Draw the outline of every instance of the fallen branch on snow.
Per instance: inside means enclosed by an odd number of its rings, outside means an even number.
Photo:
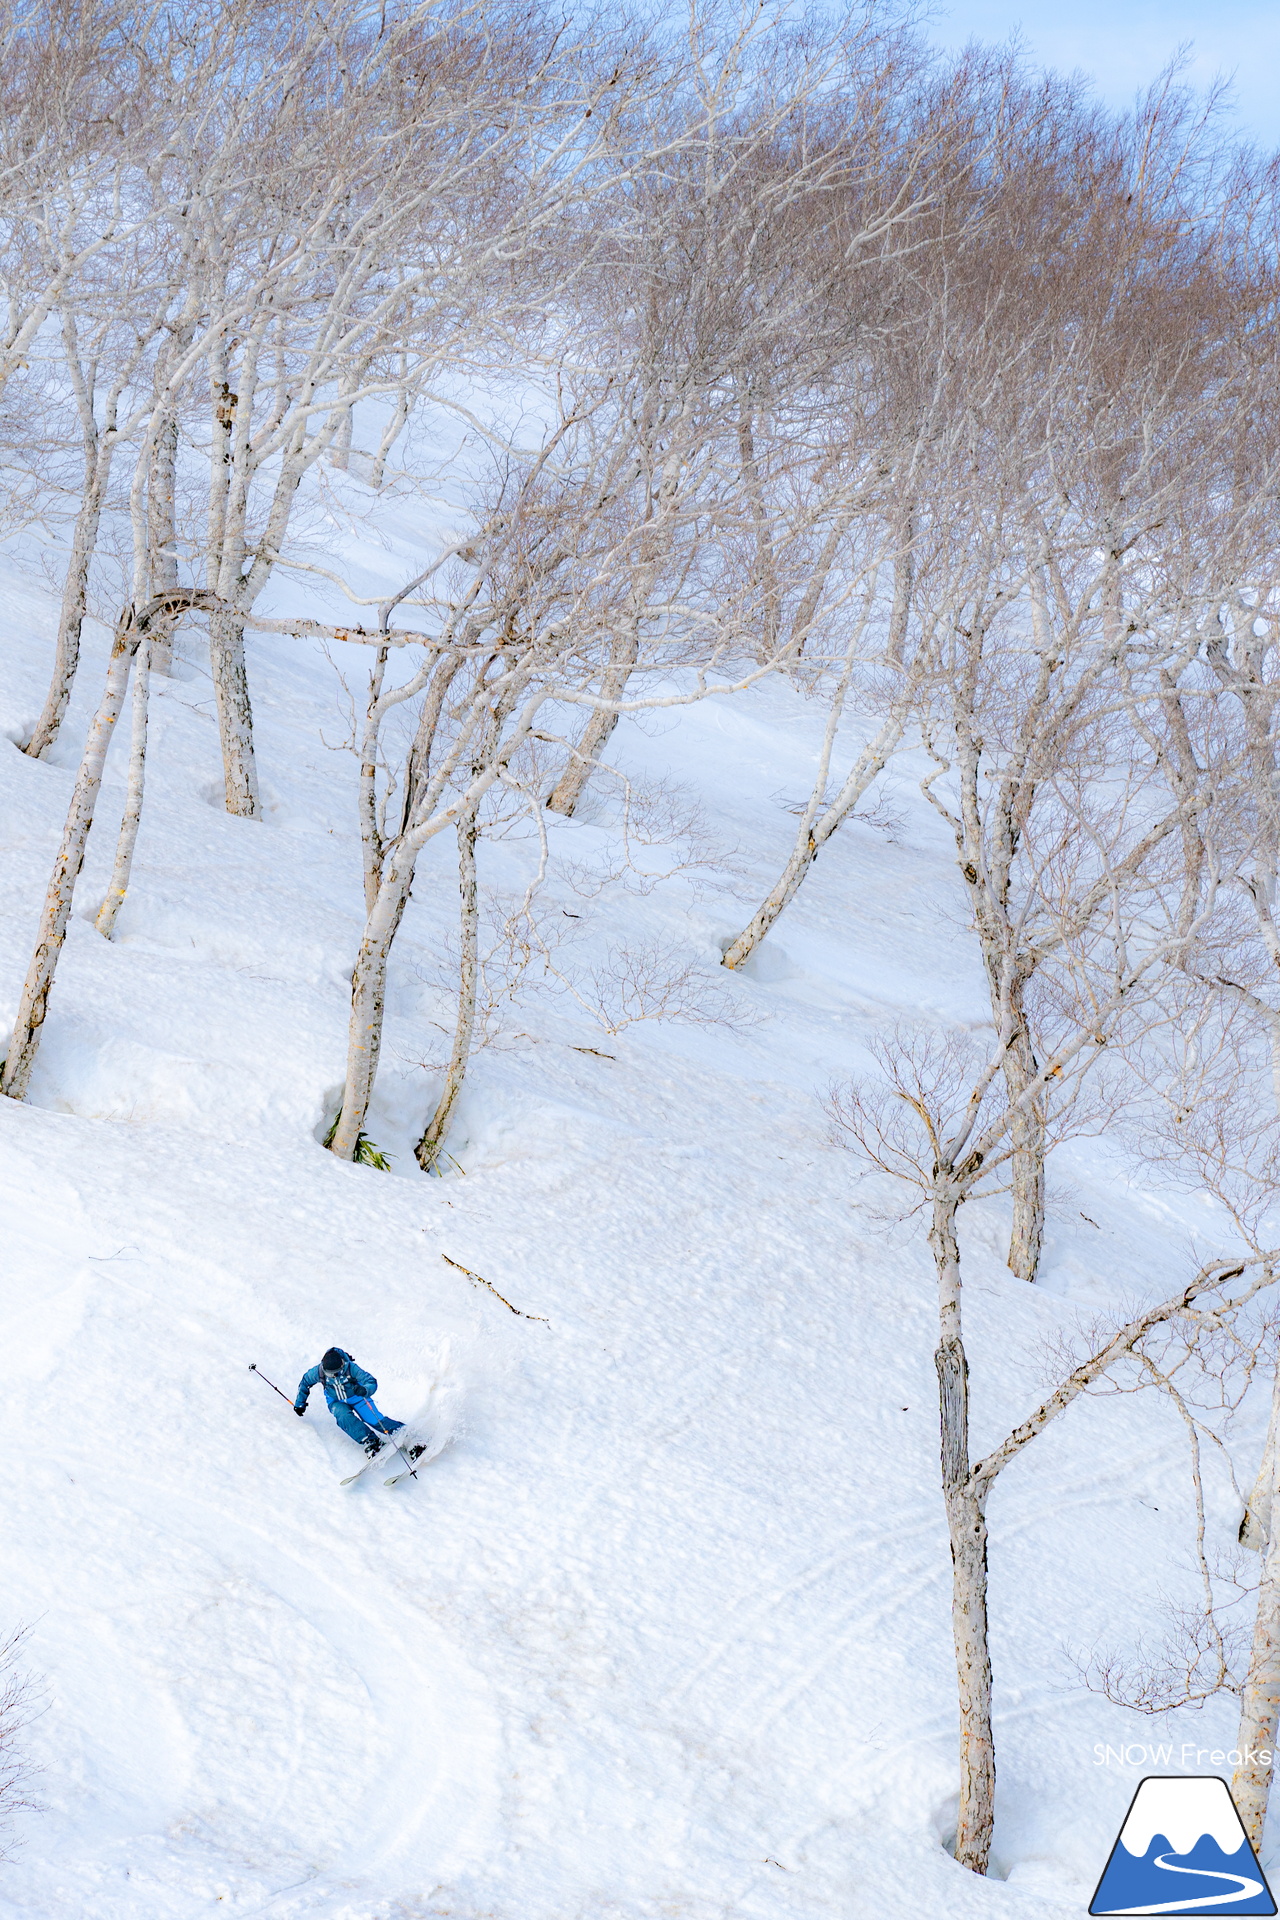
[[[529,1320],[549,1324],[547,1317],[527,1314],[516,1308],[483,1277],[441,1253],[441,1257],[447,1263],[463,1273],[471,1280],[485,1287],[499,1299],[512,1313]]]

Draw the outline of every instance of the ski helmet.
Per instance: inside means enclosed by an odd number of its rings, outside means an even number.
[[[322,1371],[327,1375],[332,1375],[341,1372],[345,1362],[346,1356],[342,1351],[334,1347],[326,1351],[321,1362]]]

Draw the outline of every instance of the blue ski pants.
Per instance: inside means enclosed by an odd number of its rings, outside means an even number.
[[[349,1402],[337,1402],[330,1407],[335,1420],[341,1429],[354,1440],[363,1443],[371,1429],[386,1433],[397,1431],[405,1424],[380,1413],[372,1399],[357,1399]]]

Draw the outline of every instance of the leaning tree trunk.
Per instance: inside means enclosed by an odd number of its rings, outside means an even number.
[[[460,915],[460,963],[458,1008],[454,1039],[442,1093],[430,1123],[415,1148],[416,1158],[423,1171],[430,1171],[435,1163],[465,1076],[474,1028],[477,991],[479,923],[475,851],[477,835],[476,810],[471,810],[458,823]]]
[[[245,661],[243,624],[233,615],[219,615],[210,623],[211,660],[223,763],[226,812],[245,818],[259,818],[261,813],[254,747],[252,716]]]
[[[1012,1010],[1018,1023],[1017,1035],[1005,1053],[1004,1074],[1010,1107],[1011,1181],[1013,1213],[1007,1265],[1017,1277],[1034,1284],[1043,1245],[1045,1218],[1045,1115],[1042,1099],[1025,1106],[1019,1102],[1040,1071],[1026,1025],[1021,981],[1012,997]]]
[[[72,538],[72,548],[62,596],[54,668],[45,703],[25,751],[33,758],[40,758],[55,741],[64,717],[78,667],[80,639],[85,612],[88,578],[95,548],[101,513],[103,489],[97,474],[87,489],[78,514]]]
[[[111,880],[95,921],[96,928],[106,939],[111,937],[118,913],[128,889],[134,852],[143,803],[148,724],[149,684],[152,643],[144,639],[138,650],[134,671],[131,744],[126,797]]]
[[[400,388],[395,410],[370,465],[368,483],[374,490],[381,491],[384,484],[387,458],[408,421],[410,408],[408,389]]]
[[[170,621],[181,611],[196,605],[208,606],[214,596],[198,589],[179,588],[152,598],[141,611],[128,607],[118,621],[104,693],[90,730],[44,904],[36,942],[0,1080],[0,1091],[19,1101],[25,1097],[39,1044],[39,1038],[92,822],[107,752],[123,703],[133,658],[142,640],[157,620]]]
[[[935,1358],[939,1386],[942,1483],[953,1567],[952,1617],[960,1718],[960,1791],[955,1853],[957,1862],[982,1875],[987,1872],[994,1824],[995,1762],[987,1607],[987,1535],[984,1492],[971,1485],[968,1427],[968,1366],[961,1333],[959,1251],[956,1230],[956,1200],[948,1190],[935,1196],[931,1234],[939,1285],[940,1336]]]
[[[572,817],[600,757],[618,722],[619,712],[597,708],[592,713],[561,777],[546,802],[547,809]],[[639,655],[639,629],[632,627],[615,639],[608,668],[602,678],[601,696],[609,700],[620,700]]]
[[[1233,1775],[1232,1792],[1247,1834],[1256,1852],[1261,1846],[1274,1767],[1273,1758],[1280,1716],[1280,1528],[1274,1524],[1280,1490],[1276,1469],[1278,1454],[1276,1442],[1280,1421],[1280,1366],[1273,1382],[1272,1409],[1266,1456],[1272,1477],[1266,1492],[1266,1545],[1256,1611],[1249,1670],[1242,1695],[1237,1747],[1243,1759]],[[1257,1488],[1249,1510],[1260,1504]]]
[[[835,800],[819,814],[822,792],[818,789],[806,811],[791,855],[777,883],[748,924],[724,952],[722,964],[731,970],[743,965],[796,894],[824,844],[857,805],[894,750],[903,731],[904,720],[895,714],[884,724],[871,742],[861,751]]]
[[[75,884],[80,872],[109,745],[124,700],[131,665],[141,637],[130,610],[116,630],[103,697],[92,724],[46,896],[35,948],[24,986],[0,1084],[0,1091],[18,1100],[25,1097],[70,912]]]

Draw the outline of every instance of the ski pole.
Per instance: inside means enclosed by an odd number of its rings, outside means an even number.
[[[256,1363],[249,1363],[249,1370],[253,1371],[292,1407],[293,1403],[288,1395],[276,1386],[261,1372]]]

